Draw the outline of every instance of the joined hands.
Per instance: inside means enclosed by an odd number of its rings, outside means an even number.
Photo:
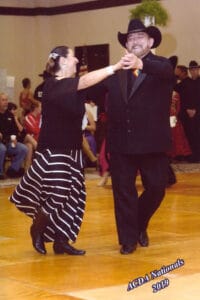
[[[124,70],[131,69],[141,69],[143,68],[143,64],[141,59],[136,56],[135,54],[131,53],[130,53],[126,51],[125,55],[121,58],[122,63],[122,67]]]

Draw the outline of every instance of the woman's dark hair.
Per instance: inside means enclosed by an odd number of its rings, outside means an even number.
[[[169,60],[173,68],[174,71],[176,67],[178,62],[178,58],[175,54],[174,56],[169,57]]]
[[[8,109],[7,107],[8,111],[15,110],[17,109],[17,105],[16,104],[12,102],[8,102]]]
[[[59,47],[55,47],[50,53],[48,61],[46,65],[46,71],[51,74],[53,75],[60,70],[60,68],[59,61],[60,57],[68,57],[69,47],[65,46],[57,46]]]
[[[22,81],[23,88],[27,88],[29,84],[30,85],[31,84],[31,80],[28,78],[24,78]]]

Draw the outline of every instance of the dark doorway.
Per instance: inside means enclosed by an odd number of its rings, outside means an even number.
[[[87,71],[89,72],[101,68],[105,67],[109,65],[109,44],[102,44],[98,45],[83,46],[75,47],[75,55],[79,60],[77,67],[77,75],[82,75]],[[97,128],[95,133],[95,137],[97,146],[97,152],[99,152],[101,147],[102,141],[105,136],[105,127],[104,122],[102,122],[103,117],[105,114],[105,110],[106,90],[99,85],[95,85],[87,90],[87,94],[86,96],[87,100],[91,100],[97,104],[98,110],[98,115]]]
[[[77,67],[77,71],[79,74],[80,67],[85,65],[86,67],[87,65],[87,70],[90,71],[104,67],[108,65],[109,65],[109,44],[99,44],[101,45],[97,45],[81,46],[75,47],[75,56],[79,59],[79,63]]]

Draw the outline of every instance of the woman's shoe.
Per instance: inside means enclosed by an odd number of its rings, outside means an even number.
[[[60,239],[59,240],[55,240],[53,245],[53,249],[56,254],[62,254],[66,253],[70,255],[83,255],[87,252],[84,250],[80,250],[73,247],[65,240],[65,241]]]
[[[46,254],[45,244],[44,243],[43,236],[42,236],[45,229],[49,222],[49,221],[46,215],[40,210],[37,214],[35,218],[34,220],[33,218],[33,223],[30,229],[30,233],[32,240],[32,244],[36,251],[42,254]]]
[[[42,254],[46,254],[46,251],[44,242],[41,234],[40,231],[38,231],[37,227],[33,224],[30,229],[30,232],[32,240],[32,244],[36,251]]]

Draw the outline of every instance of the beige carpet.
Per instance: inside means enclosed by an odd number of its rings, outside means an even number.
[[[99,173],[96,169],[92,168],[89,168],[85,169],[85,176],[86,180],[88,179],[92,180],[90,179],[99,179],[100,177]],[[15,179],[7,178],[3,180],[0,180],[0,188],[3,187],[10,186],[14,186],[18,184],[20,179],[19,178]]]
[[[177,173],[196,173],[200,172],[200,163],[175,163],[171,164],[172,167],[176,174]],[[86,179],[96,179],[100,178],[99,172],[97,171],[93,168],[87,168],[86,170],[85,168],[85,173]]]
[[[175,173],[200,173],[200,163],[175,163],[177,164],[172,164],[173,170],[174,168]],[[92,168],[86,168],[85,171],[85,176],[86,180],[99,179],[100,177],[99,173],[96,169]],[[19,179],[12,179],[8,178],[4,180],[0,180],[0,188],[3,187],[10,186],[14,186],[19,183]]]
[[[19,179],[14,179],[6,178],[8,179],[0,180],[0,189],[2,187],[11,186],[15,186],[19,181]]]
[[[196,173],[200,172],[200,163],[175,163],[177,164],[172,164],[172,166],[175,172],[178,173]]]

